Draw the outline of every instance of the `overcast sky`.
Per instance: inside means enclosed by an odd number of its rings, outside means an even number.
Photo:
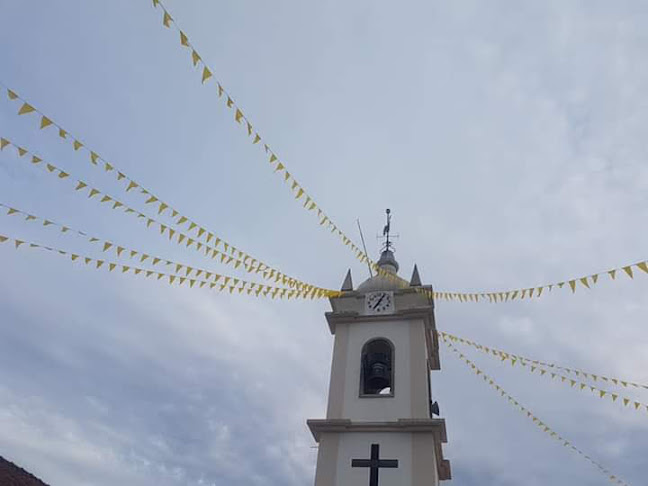
[[[385,207],[392,208],[402,275],[408,278],[416,261],[424,281],[439,290],[470,291],[527,287],[601,271],[647,258],[648,234],[644,227],[648,198],[648,4],[644,1],[528,1],[242,0],[225,2],[168,0],[167,6],[223,83],[298,180],[346,233],[357,239],[356,218],[363,223],[371,256],[377,257]],[[54,485],[290,485],[312,485],[317,450],[305,422],[325,415],[332,342],[324,317],[327,301],[283,302],[220,294],[87,269],[51,254],[0,246],[0,453]],[[339,288],[349,267],[357,284],[367,277],[366,267],[301,208],[220,103],[214,86],[203,86],[175,32],[165,30],[150,0],[0,0],[0,78],[119,168],[228,241],[292,275],[324,287]],[[521,354],[648,384],[648,334],[646,324],[648,277],[604,279],[591,291],[553,293],[538,300],[494,305],[438,302],[438,328]],[[452,356],[442,349],[442,369],[431,378],[447,426],[454,485],[603,485],[607,480],[588,463],[550,439]],[[631,484],[645,484],[648,416],[471,352],[466,353],[547,424]],[[80,196],[5,150],[0,156],[0,201],[134,248],[196,265],[210,265],[197,254],[175,246],[122,214]],[[0,133],[112,194],[121,195],[116,183],[59,142],[53,129],[38,133],[36,117],[15,117],[17,105],[0,98]],[[74,237],[1,215],[0,233],[96,255],[98,251]],[[648,403],[648,392],[629,390],[625,394]]]

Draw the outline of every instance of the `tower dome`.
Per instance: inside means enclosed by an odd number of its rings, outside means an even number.
[[[384,271],[368,279],[358,286],[357,290],[360,292],[371,292],[381,290],[396,290],[406,286],[405,282],[400,280],[397,276],[399,265],[395,258],[393,251],[391,249],[387,249],[382,252],[377,266]]]

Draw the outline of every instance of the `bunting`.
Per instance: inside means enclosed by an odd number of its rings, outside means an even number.
[[[501,355],[495,354],[503,361],[509,360],[513,367],[518,363],[522,366],[521,367],[532,373],[536,373],[552,380],[557,380],[575,390],[591,392],[596,397],[600,399],[607,399],[626,408],[633,408],[635,411],[648,412],[648,405],[624,396],[618,394],[566,376],[554,370],[545,368],[542,364],[533,364],[505,354]],[[446,339],[453,342],[462,342],[461,338],[443,333]],[[492,357],[490,352],[485,351],[483,348],[479,350]]]
[[[234,277],[220,274],[212,270],[192,266],[120,245],[112,241],[99,238],[77,229],[24,211],[0,202],[0,208],[4,209],[7,216],[18,216],[29,222],[36,222],[45,227],[56,228],[60,233],[73,234],[100,248],[105,253],[113,253],[118,258],[127,258],[156,267],[164,265],[173,273],[185,278],[202,278],[207,281],[227,283],[232,282],[239,284],[243,287],[252,288],[266,287],[264,285],[239,279]],[[295,293],[294,297],[308,297],[312,291],[314,297],[320,298],[338,295],[339,292],[323,289],[303,289]]]
[[[469,367],[476,376],[480,376],[484,382],[496,390],[501,397],[505,399],[514,407],[523,413],[534,424],[551,438],[557,441],[564,447],[576,453],[592,465],[608,479],[611,483],[620,485],[629,486],[628,484],[581,450],[575,446],[572,442],[566,439],[556,432],[548,425],[534,414],[496,383],[491,377],[487,375],[455,347],[451,343],[450,341],[441,335],[441,339],[455,355]]]
[[[0,234],[0,245],[7,243],[17,249],[23,248],[43,250],[69,258],[71,262],[78,262],[96,270],[104,269],[110,272],[129,273],[146,278],[154,277],[171,285],[186,286],[193,288],[208,288],[214,291],[253,295],[257,297],[268,297],[272,299],[314,298],[325,298],[312,292],[300,291],[293,289],[274,287],[223,276],[217,281],[211,281],[205,278],[180,276],[131,265],[126,265],[102,259],[93,258],[77,253],[59,249],[15,238]]]
[[[505,361],[510,361],[512,365],[518,363],[523,366],[534,367],[544,367],[544,368],[560,370],[574,376],[595,382],[602,382],[625,388],[648,389],[648,385],[641,384],[631,381],[588,372],[575,368],[571,368],[552,363],[536,360],[507,352],[494,348],[485,346],[470,340],[459,337],[445,332],[439,331],[441,335],[455,343],[459,343],[470,346],[486,354],[491,355]]]
[[[633,279],[635,275],[648,273],[648,261],[641,261],[602,272],[566,280],[556,283],[539,285],[533,287],[502,291],[486,291],[470,293],[434,291],[427,289],[420,289],[419,292],[424,292],[431,298],[436,300],[453,301],[464,303],[479,302],[499,303],[510,302],[517,300],[525,300],[537,299],[555,290],[569,289],[573,295],[579,289],[591,289],[604,277],[616,282],[618,276]]]
[[[133,208],[111,195],[107,194],[79,179],[74,179],[66,172],[26,149],[16,145],[8,139],[0,137],[0,146],[4,149],[8,147],[14,147],[17,151],[20,159],[40,167],[47,173],[61,180],[69,180],[74,183],[76,192],[87,195],[89,199],[96,199],[101,203],[107,204],[113,209],[135,217],[150,230],[155,231],[161,236],[167,236],[169,240],[185,247],[194,249],[213,259],[218,259],[221,263],[232,266],[236,269],[243,268],[246,272],[258,274],[264,278],[298,290],[329,291],[324,289],[293,278],[238,250],[210,233],[204,243],[196,237],[173,228]],[[217,249],[220,243],[222,243],[222,249]],[[190,225],[190,230],[195,228]]]
[[[162,24],[166,27],[175,31],[179,37],[179,45],[191,52],[191,61],[193,66],[201,76],[201,84],[212,84],[217,90],[219,99],[223,102],[225,108],[231,110],[233,123],[242,127],[251,144],[258,146],[267,160],[269,165],[294,196],[295,200],[303,201],[303,207],[317,217],[320,225],[336,235],[354,254],[357,259],[362,262],[368,262],[376,268],[375,263],[349,238],[342,231],[330,218],[307,192],[305,188],[297,180],[277,154],[262,137],[239,105],[235,102],[233,97],[214,76],[214,71],[207,65],[190,40],[186,32],[182,30],[164,5],[160,0],[153,0],[153,7],[162,11]]]
[[[58,130],[59,139],[69,142],[75,151],[85,152],[88,161],[92,166],[103,169],[105,173],[111,174],[121,184],[121,188],[126,192],[133,192],[145,198],[145,203],[154,208],[158,215],[164,215],[172,220],[174,225],[180,228],[186,228],[187,236],[187,241],[194,241],[207,246],[211,245],[215,249],[227,254],[226,260],[230,263],[240,260],[254,262],[255,267],[258,266],[276,282],[282,281],[285,285],[299,289],[304,288],[311,288],[309,284],[284,274],[275,269],[258,259],[236,247],[183,214],[169,204],[121,171],[114,164],[109,162],[96,152],[92,150],[53,120],[31,104],[17,93],[0,82],[0,86],[5,88],[10,101],[20,104],[18,115],[34,114],[40,117],[40,128],[45,129],[51,126]],[[22,157],[24,148],[17,147]],[[9,143],[5,138],[1,144]]]

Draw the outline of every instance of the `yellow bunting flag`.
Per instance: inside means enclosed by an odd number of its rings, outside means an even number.
[[[180,41],[181,45],[188,47],[189,45],[188,39],[184,32],[180,31]]]
[[[210,70],[205,66],[203,69],[202,82],[205,83],[208,79],[212,77],[212,74]]]
[[[52,125],[52,121],[48,118],[44,116],[42,116],[41,121],[40,128],[43,129],[51,125]]]
[[[34,107],[25,102],[21,107],[19,110],[18,114],[21,115],[27,114],[35,111]]]
[[[201,58],[198,53],[194,50],[192,50],[192,57],[193,65],[196,66],[201,60]]]

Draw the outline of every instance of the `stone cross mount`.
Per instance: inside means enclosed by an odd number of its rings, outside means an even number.
[[[381,468],[398,468],[398,460],[387,460],[379,458],[379,444],[371,444],[371,459],[352,459],[352,467],[361,467],[370,468],[370,475],[369,486],[378,486],[379,470]]]

